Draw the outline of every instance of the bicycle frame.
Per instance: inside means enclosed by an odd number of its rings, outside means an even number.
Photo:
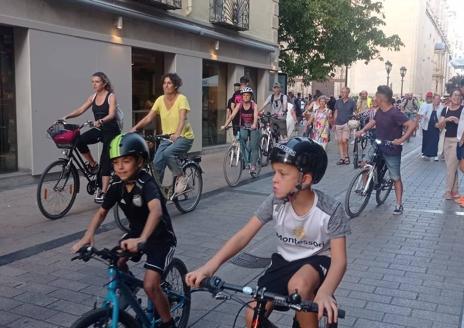
[[[108,308],[111,304],[112,310],[112,328],[117,328],[118,324],[120,309],[120,298],[123,297],[128,301],[128,305],[133,309],[136,315],[136,319],[141,322],[142,326],[148,328],[157,327],[161,321],[161,319],[155,319],[152,313],[146,313],[145,311],[140,305],[138,300],[128,287],[126,283],[136,285],[140,288],[143,288],[143,283],[139,280],[128,274],[119,270],[115,265],[110,265],[108,269],[108,274],[109,282],[107,285],[107,293],[102,308]],[[173,292],[167,291],[167,296],[174,295],[180,299],[176,306],[170,309],[171,313],[184,306],[184,297]],[[154,310],[153,304],[149,298],[148,300],[148,308],[153,308]],[[119,288],[120,295],[116,292]]]

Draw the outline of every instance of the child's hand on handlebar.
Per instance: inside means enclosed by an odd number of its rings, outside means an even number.
[[[90,236],[84,235],[85,236],[72,246],[71,251],[74,253],[78,252],[82,247],[88,245],[93,246],[94,244],[94,236]]]
[[[191,287],[196,287],[196,288],[200,287],[201,282],[206,278],[211,277],[214,272],[212,272],[208,269],[206,265],[204,265],[196,270],[188,273],[186,274],[185,279],[186,283]]]
[[[314,303],[318,304],[318,320],[321,320],[323,316],[325,310],[327,314],[328,324],[336,323],[338,318],[338,307],[336,302],[332,295],[328,293],[321,289],[320,288],[314,299]]]
[[[143,244],[146,242],[140,238],[131,238],[121,241],[120,246],[122,250],[127,251],[133,253],[137,253],[139,250],[139,245]]]

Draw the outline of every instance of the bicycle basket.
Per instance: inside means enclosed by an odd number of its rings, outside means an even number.
[[[55,143],[58,148],[72,148],[74,140],[80,135],[79,125],[72,124],[68,124],[61,122],[57,122],[50,126],[47,130],[47,132]]]

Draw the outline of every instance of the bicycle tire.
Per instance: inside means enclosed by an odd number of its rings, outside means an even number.
[[[123,232],[127,233],[130,231],[130,227],[129,222],[127,218],[122,210],[119,206],[117,202],[113,207],[113,212],[114,220],[119,229]]]
[[[370,170],[366,168],[358,172],[353,178],[348,188],[347,192],[345,196],[345,210],[348,216],[352,218],[359,216],[364,209],[367,205],[372,194],[373,184],[372,179],[370,182],[366,194],[357,211],[352,208],[351,204],[355,202],[351,200],[350,197],[354,188],[358,187],[357,183],[359,178],[363,179],[363,174],[368,174]],[[356,195],[356,190],[355,193]]]
[[[197,206],[201,198],[203,186],[202,172],[198,165],[193,163],[189,163],[183,167],[183,172],[188,178],[188,183],[187,190],[194,190],[196,186],[198,189],[198,193],[193,198],[189,199],[190,192],[188,191],[177,196],[173,199],[174,204],[178,210],[182,213],[187,213],[193,211]],[[173,184],[175,187],[175,180]],[[189,203],[191,205],[185,205]],[[190,173],[187,171],[191,170]],[[189,178],[192,177],[192,180]]]
[[[87,312],[82,315],[71,327],[72,328],[100,327],[111,327],[112,308],[99,308]],[[119,311],[119,317],[118,324],[124,325],[121,327],[130,328],[139,328],[139,325],[136,320],[125,311]]]
[[[178,328],[186,328],[187,326],[190,313],[191,301],[191,294],[190,287],[186,284],[185,279],[185,275],[187,274],[187,270],[186,266],[183,261],[177,258],[173,258],[172,260],[164,271],[162,277],[162,281],[168,284],[170,288],[167,288],[170,305],[171,309],[175,301],[175,297],[169,297],[169,291],[173,292],[179,296],[180,292],[184,299],[184,303],[182,307],[182,312],[178,317],[171,312]],[[174,282],[169,280],[170,275],[174,272],[175,269],[178,274],[178,278],[180,278],[181,286],[177,284],[177,289],[182,288],[182,291],[176,290],[173,288]]]
[[[267,134],[265,134],[261,136],[260,146],[261,144],[260,148],[262,160],[261,161],[261,166],[266,166],[269,164],[270,154],[270,153],[272,149],[272,141]],[[267,146],[269,142],[269,147],[267,147]]]
[[[79,184],[79,176],[77,171],[74,166],[71,166],[68,172],[65,172],[68,161],[65,159],[60,159],[53,162],[45,169],[40,178],[36,193],[37,203],[40,211],[47,219],[54,220],[61,218],[67,214],[72,207],[78,192]],[[53,181],[57,180],[57,184],[63,177],[65,180],[62,191],[64,191],[70,177],[72,177],[73,181],[69,191],[71,196],[64,208],[56,213],[51,213],[46,207],[42,199],[43,194],[45,198],[49,198],[50,188],[45,189],[44,184],[49,181]],[[56,167],[61,167],[56,172],[52,169]],[[53,176],[58,175],[58,180]],[[47,180],[47,176],[49,176],[49,180]]]
[[[263,157],[262,152],[260,146],[258,146],[258,157],[256,165],[256,169],[254,173],[253,175],[252,173],[252,178],[255,178],[259,177],[260,174],[263,166],[262,163],[262,159]]]
[[[383,204],[386,200],[391,192],[391,191],[393,187],[393,181],[390,179],[383,179],[383,180],[380,187],[376,190],[376,198],[377,206],[379,206]],[[382,196],[382,191],[386,191],[385,192]]]
[[[236,158],[238,150],[239,145],[231,145],[225,154],[223,162],[223,170],[224,176],[226,181],[229,186],[234,187],[239,183],[243,169],[243,164],[241,152],[238,159]],[[230,176],[227,174],[228,167],[235,167],[237,170],[237,177]]]
[[[355,138],[353,148],[353,165],[354,169],[358,169],[359,167],[359,145],[358,147],[359,138]]]

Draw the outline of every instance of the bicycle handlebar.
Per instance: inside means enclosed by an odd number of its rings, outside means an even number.
[[[77,260],[81,260],[87,262],[93,257],[98,257],[103,260],[115,263],[118,259],[123,257],[132,258],[140,255],[143,251],[145,247],[145,243],[139,243],[138,246],[139,252],[134,253],[122,250],[118,245],[111,250],[106,248],[99,250],[94,247],[89,245],[81,247],[76,253],[79,254],[71,258],[71,261]]]
[[[247,286],[236,285],[227,283],[217,276],[214,276],[209,278],[205,278],[200,284],[201,288],[205,289],[211,293],[216,294],[224,290],[227,290],[241,293],[249,296],[258,297],[262,299],[271,301],[275,305],[281,307],[292,309],[296,311],[314,312],[318,313],[318,305],[315,303],[301,300],[301,297],[297,294],[293,294],[289,296],[284,296],[269,292],[264,289],[254,288]],[[338,313],[338,317],[343,319],[345,316],[345,311],[339,308]]]

